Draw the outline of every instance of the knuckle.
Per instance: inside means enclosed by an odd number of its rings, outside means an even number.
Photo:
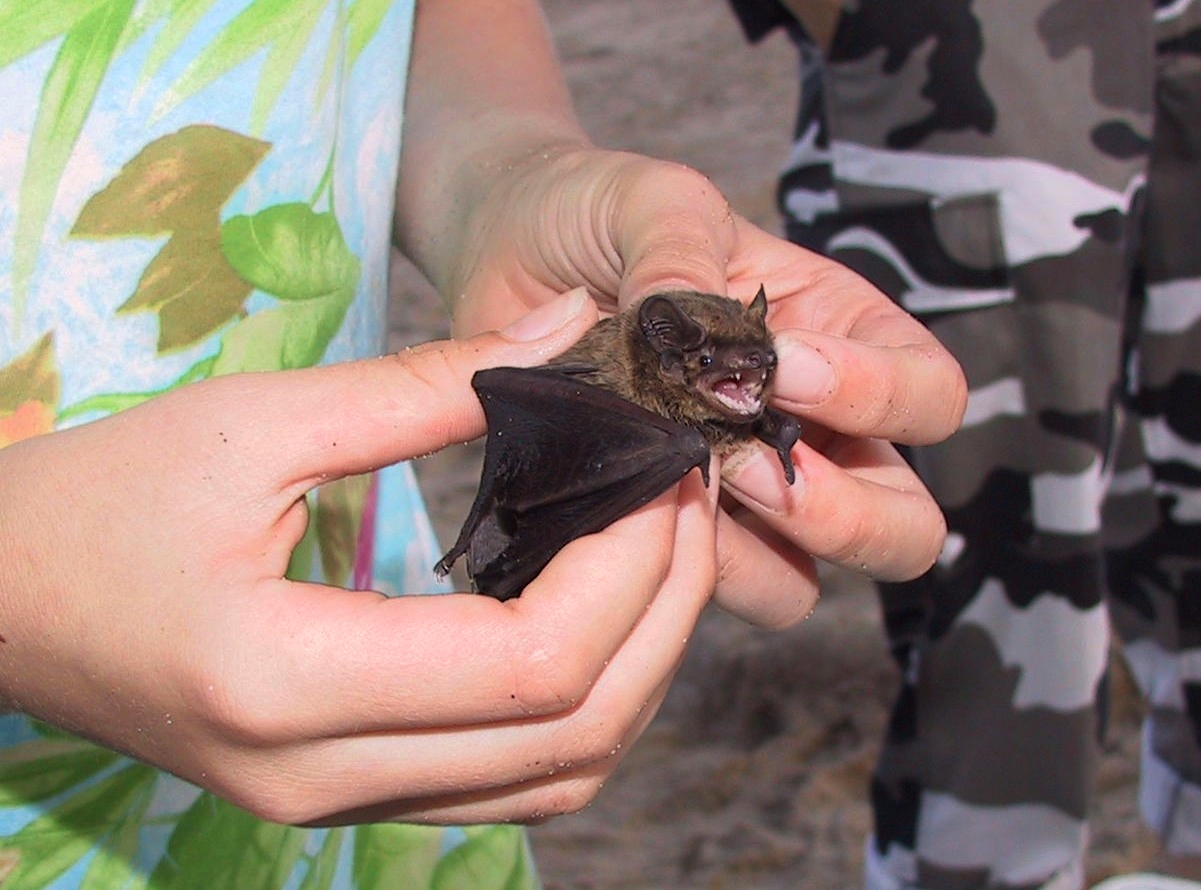
[[[594,801],[604,785],[604,778],[599,776],[582,776],[561,781],[547,787],[544,792],[534,801],[524,821],[535,821],[555,816],[567,815],[580,812]]]
[[[574,708],[587,694],[595,680],[595,675],[587,663],[561,642],[540,638],[531,645],[521,647],[513,664],[513,696],[522,710],[532,715],[546,715],[560,713]]]
[[[398,392],[414,393],[413,402],[419,405],[428,405],[426,399],[438,395],[445,387],[446,380],[458,377],[458,371],[445,343],[425,343],[409,349],[397,356],[397,366],[399,377]]]
[[[600,764],[611,759],[615,763],[621,751],[628,728],[624,720],[601,719],[588,729],[574,745],[572,762],[578,764]]]
[[[856,570],[870,573],[872,567],[869,562],[867,554],[871,547],[871,541],[879,532],[874,530],[866,524],[861,514],[844,514],[830,521],[826,527],[825,540],[822,556],[834,562],[852,567]]]
[[[809,310],[814,316],[810,323],[815,329],[847,332],[853,330],[863,309],[860,301],[847,298],[863,292],[865,287],[875,290],[861,275],[845,265],[827,257],[816,257],[816,261],[811,264],[807,271],[806,289],[815,297],[810,301]],[[887,301],[881,292],[880,299]]]
[[[671,194],[682,194],[689,200],[699,192],[703,196],[719,200],[725,203],[725,199],[710,178],[695,168],[686,164],[668,161],[650,160],[634,156],[634,162],[640,164],[641,172],[667,187],[665,191]]]
[[[470,379],[476,368],[474,362],[468,361],[461,344],[439,342],[422,344],[408,349],[396,356],[397,380],[393,385],[397,393],[406,393],[405,397],[392,403],[394,425],[407,431],[410,436],[422,439],[424,449],[437,450],[450,444],[466,441],[482,432],[484,425],[483,412],[470,385]],[[432,404],[440,404],[444,410],[430,412],[427,407]]]
[[[928,444],[941,441],[956,431],[961,424],[967,407],[968,388],[965,375],[960,365],[950,352],[937,343],[915,347],[910,358],[919,369],[920,379],[933,385],[925,387],[915,386],[904,407],[908,412],[916,408],[925,421],[911,435],[907,429],[899,438],[909,444]]]
[[[194,712],[219,739],[242,748],[259,749],[277,745],[286,740],[290,735],[286,722],[278,711],[270,705],[271,697],[260,695],[255,683],[242,681],[227,676],[208,673],[195,678],[192,699]]]
[[[908,403],[899,390],[896,378],[892,376],[885,378],[885,385],[871,391],[872,395],[861,402],[856,428],[864,435],[875,435],[893,430],[898,418],[909,410]]]
[[[914,579],[929,569],[939,556],[946,533],[945,517],[926,492],[910,492],[903,507],[904,522],[887,522],[869,521],[864,515],[844,515],[829,524],[823,557],[880,581],[902,581]],[[903,540],[898,538],[898,529],[904,529]]]
[[[968,392],[968,386],[965,374],[961,366],[950,353],[944,350],[945,363],[948,367],[944,375],[948,385],[949,390],[944,402],[947,408],[945,425],[938,433],[944,438],[950,435],[958,429],[962,423],[967,408]]]
[[[306,825],[325,815],[325,811],[315,806],[303,792],[294,791],[274,777],[271,781],[255,781],[252,787],[244,787],[236,792],[221,794],[224,798],[261,820],[284,825]]]
[[[911,551],[909,560],[889,577],[883,580],[907,581],[918,577],[933,567],[940,555],[946,541],[948,530],[945,515],[929,495],[919,494],[921,502],[918,507],[921,516],[914,524],[917,542]]]
[[[279,824],[300,825],[324,816],[326,812],[317,806],[317,798],[311,788],[311,783],[303,781],[291,770],[294,765],[275,757],[238,750],[226,750],[205,767],[203,786],[217,796],[260,819]]]

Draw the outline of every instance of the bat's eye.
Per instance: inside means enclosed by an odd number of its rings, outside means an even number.
[[[701,354],[698,359],[698,363],[701,368],[709,368],[713,363],[713,357],[706,354]]]

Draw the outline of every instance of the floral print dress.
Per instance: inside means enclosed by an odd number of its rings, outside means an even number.
[[[379,354],[383,350],[388,256],[414,0],[18,0],[0,3],[0,445],[108,415],[189,381],[237,371],[288,369]],[[537,885],[523,832],[513,827],[431,828],[395,824],[310,831],[263,822],[182,780],[13,713],[0,715],[0,888],[298,888],[525,888]],[[394,594],[430,589],[437,548],[407,465],[322,487],[311,499],[310,531],[294,555],[290,574]]]

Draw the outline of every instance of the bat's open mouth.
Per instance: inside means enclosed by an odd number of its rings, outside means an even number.
[[[759,415],[764,409],[763,395],[766,381],[766,372],[761,368],[732,371],[708,381],[705,389],[714,405],[718,410],[735,418],[750,418]]]

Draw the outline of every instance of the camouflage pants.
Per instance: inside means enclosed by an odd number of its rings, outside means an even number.
[[[904,677],[872,788],[877,830],[869,846],[869,888],[1073,888],[1081,886],[1088,800],[1102,724],[1110,626],[1118,631],[1148,705],[1140,804],[1145,817],[1174,853],[1201,852],[1201,0],[1009,0],[859,0],[831,13],[833,0],[789,0],[808,30],[772,0],[733,1],[751,37],[786,24],[802,52],[802,112],[780,198],[791,238],[853,266],[926,322],[964,364],[971,393],[963,430],[943,445],[912,450],[910,457],[946,511],[951,534],[938,566],[916,582],[882,586],[881,597],[889,640]]]

